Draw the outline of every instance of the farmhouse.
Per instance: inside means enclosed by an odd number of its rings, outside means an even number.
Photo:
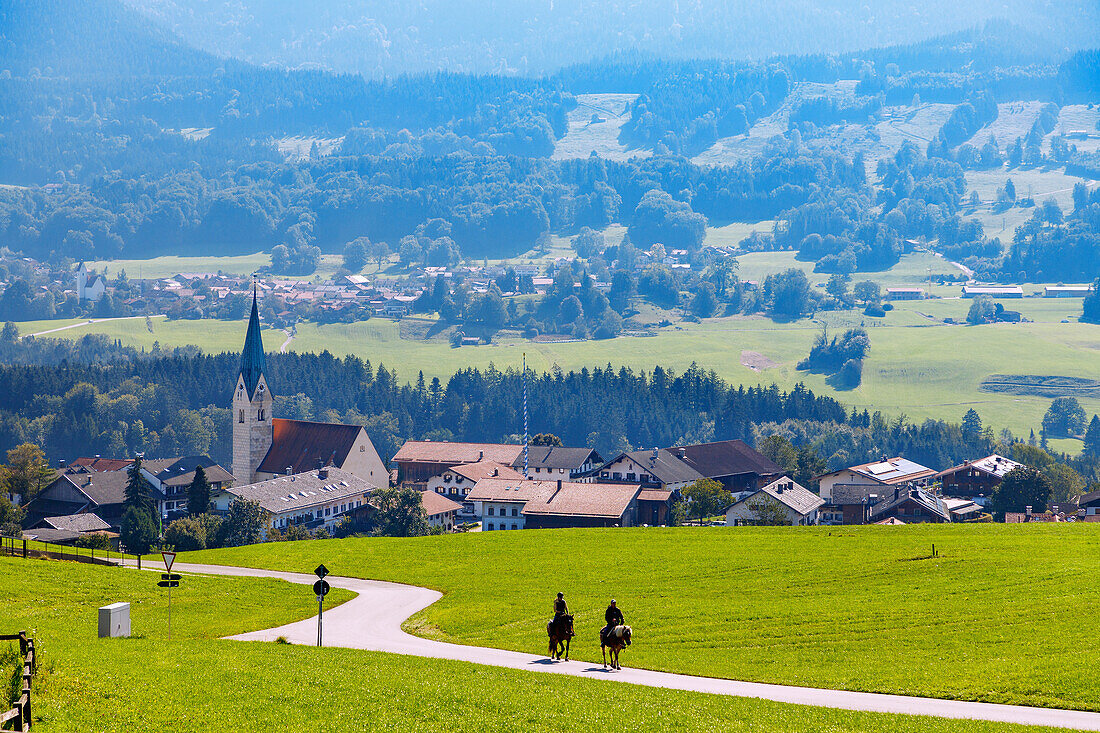
[[[934,470],[900,457],[884,458],[880,461],[863,464],[831,472],[818,477],[820,497],[828,504],[822,508],[821,522],[828,524],[862,524],[867,521],[869,508],[886,496],[891,495],[896,487],[924,487],[937,474]]]
[[[93,513],[85,513],[63,516],[47,517],[38,522],[31,528],[23,532],[23,539],[62,544],[68,544],[76,540],[83,535],[97,533],[112,534],[110,525]]]
[[[978,503],[984,505],[987,497],[991,496],[1006,474],[1023,465],[1002,456],[994,454],[974,461],[969,461],[941,472],[935,476],[941,483],[941,493],[946,496],[971,498],[982,497]]]
[[[211,496],[215,513],[226,514],[232,502],[241,499],[258,502],[265,513],[265,528],[284,529],[292,525],[299,525],[311,530],[323,527],[331,529],[342,514],[367,502],[372,491],[376,488],[374,484],[353,473],[338,468],[326,467],[307,472],[283,476],[251,484],[225,488]]]
[[[1021,286],[975,286],[967,285],[963,287],[963,297],[968,298],[973,298],[982,295],[987,295],[996,299],[1006,299],[1023,298],[1023,291]]]
[[[556,446],[529,446],[527,461],[527,477],[537,479],[568,479],[590,471],[603,462],[598,452],[589,448],[576,448]],[[515,468],[522,469],[523,456],[521,451],[520,465]]]
[[[514,480],[487,478],[480,481],[467,498],[475,506],[475,514],[481,517],[483,531],[524,528],[634,526],[637,522],[637,498],[642,488],[636,484],[613,484],[583,483],[562,481]]]
[[[1100,490],[1082,495],[1078,501],[1079,511],[1079,516],[1086,521],[1093,521],[1100,522]]]
[[[818,509],[825,504],[824,500],[790,479],[784,477],[769,484],[736,502],[726,510],[726,525],[735,526],[774,523],[773,518],[784,517],[784,524],[792,526],[803,526],[817,524]]]
[[[941,498],[923,488],[894,488],[893,496],[876,504],[870,510],[869,522],[878,523],[887,519],[894,518],[906,523],[943,523],[952,521],[951,513]]]
[[[1090,285],[1058,285],[1056,286],[1046,286],[1044,289],[1044,297],[1049,298],[1085,298],[1094,288]]]
[[[490,461],[503,466],[514,466],[519,459],[521,466],[523,446],[510,444],[463,443],[454,442],[410,441],[404,443],[393,458],[393,463],[397,466],[398,482],[404,484],[421,484],[425,486],[429,479],[440,475],[449,468],[463,464]]]
[[[93,513],[106,522],[112,531],[119,531],[122,516],[125,511],[124,502],[128,471],[109,471],[94,473],[61,473],[25,506],[27,524],[32,527],[47,517]],[[164,494],[153,486],[150,493],[159,514],[163,511]]]
[[[886,288],[887,299],[891,301],[912,300],[922,300],[925,296],[925,292],[923,288],[915,287],[897,287],[893,288]]]
[[[457,515],[461,505],[433,491],[421,492],[423,506],[430,526],[442,528],[444,532],[453,532]]]
[[[179,458],[145,460],[141,466],[142,473],[154,488],[164,494],[165,499],[163,509],[166,518],[175,519],[187,512],[188,490],[199,466],[203,468],[212,493],[233,482],[233,476],[225,469],[206,456],[191,456]]]
[[[682,446],[673,448],[636,451],[622,453],[593,472],[600,481],[639,483],[648,488],[652,487],[675,492],[684,488],[700,478],[709,478],[717,481],[732,492],[754,490],[783,475],[783,469],[739,439],[711,443]]]
[[[233,452],[232,474],[239,483],[252,484],[280,475],[302,473],[315,466],[318,461],[356,475],[373,485],[379,485],[388,480],[388,473],[363,427],[355,426],[273,418],[274,396],[271,392],[265,375],[266,359],[261,337],[256,294],[254,289],[252,307],[232,404],[233,428],[232,446]]]

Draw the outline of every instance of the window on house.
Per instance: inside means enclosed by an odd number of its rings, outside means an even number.
[[[540,470],[542,470],[538,467],[535,468],[535,474],[540,473]]]
[[[265,421],[265,410],[261,409],[258,412],[258,420],[262,422],[263,421]]]
[[[621,480],[622,478],[622,473],[620,472],[614,472],[612,476],[614,480]]]
[[[511,515],[514,516],[518,516],[518,508],[513,506],[511,511]]]
[[[512,531],[517,529],[517,524],[513,523],[511,526]]]
[[[326,516],[330,516],[330,508],[328,507],[326,507],[324,511],[325,515]]]
[[[488,516],[494,516],[494,507],[490,506],[488,509]]]
[[[245,422],[245,414],[243,410],[239,410],[239,417],[238,422],[242,424]]]
[[[493,523],[489,523],[488,526],[488,530],[491,531],[495,528]]]

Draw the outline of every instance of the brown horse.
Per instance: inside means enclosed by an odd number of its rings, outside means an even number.
[[[609,649],[612,669],[621,669],[618,662],[619,652],[623,649],[631,644],[631,637],[632,631],[630,626],[622,625],[618,625],[609,630],[605,638],[601,640],[601,651],[603,654],[603,663],[605,670],[608,662],[608,657],[607,653]]]
[[[563,651],[565,661],[569,660],[569,651],[571,639],[574,635],[573,614],[564,614],[560,618],[549,621],[547,625],[547,630],[549,641],[548,654],[551,659],[562,659]]]

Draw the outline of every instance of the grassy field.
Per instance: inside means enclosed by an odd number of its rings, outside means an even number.
[[[578,106],[567,115],[568,130],[565,136],[556,143],[552,158],[558,160],[586,158],[593,152],[607,160],[626,160],[633,157],[647,157],[652,154],[649,150],[628,148],[618,140],[622,125],[630,118],[627,108],[638,94],[609,93],[605,94],[577,94]],[[595,114],[597,121],[592,121]]]
[[[1004,301],[1007,308],[1018,310],[1033,323],[974,326],[944,325],[944,318],[963,322],[972,301],[959,298],[960,286],[933,286],[938,299],[898,302],[885,319],[869,318],[856,311],[819,313],[815,319],[780,324],[761,317],[731,317],[663,326],[652,339],[624,336],[614,340],[555,343],[500,337],[491,345],[451,349],[445,337],[402,338],[399,323],[381,318],[353,324],[301,324],[289,348],[301,352],[328,350],[335,355],[356,354],[397,370],[400,380],[415,381],[418,372],[445,380],[458,369],[473,367],[519,368],[524,353],[535,370],[571,369],[612,364],[648,371],[658,364],[680,373],[694,362],[735,384],[776,384],[787,389],[800,381],[849,405],[919,420],[930,417],[958,420],[971,406],[996,430],[1006,427],[1023,436],[1038,427],[1050,401],[1046,397],[983,393],[977,388],[988,375],[1009,373],[1095,378],[1100,346],[1100,328],[1077,322],[1081,300],[1032,298]],[[223,321],[170,321],[154,318],[151,332],[142,318],[84,325],[47,335],[56,338],[76,338],[88,332],[104,333],[134,346],[197,344],[208,352],[237,351],[243,340],[243,323]],[[856,325],[867,326],[872,341],[862,384],[852,391],[835,391],[822,375],[798,371],[794,365],[805,356],[824,323],[833,331]],[[912,254],[889,272],[861,274],[886,286],[919,284],[926,271],[951,272],[952,266],[929,254]],[[741,276],[748,280],[791,266],[809,269],[811,264],[796,262],[791,252],[753,254],[742,258]],[[740,363],[742,351],[757,351],[778,365],[756,373]],[[287,338],[281,331],[264,331],[266,349],[276,352]],[[18,325],[24,334],[47,329],[49,321]],[[1100,400],[1081,401],[1089,415],[1100,412]],[[1025,292],[1040,290],[1042,285],[1026,285]],[[812,283],[825,278],[811,273]]]
[[[262,267],[270,266],[270,254],[262,252],[247,255],[194,257],[167,255],[149,259],[134,259],[88,262],[88,267],[112,278],[121,270],[125,270],[129,278],[161,278],[173,276],[180,273],[216,273],[220,271],[232,275],[249,275]],[[332,275],[342,266],[342,255],[326,254],[322,258],[319,268],[310,278],[317,275],[323,279]],[[373,265],[367,265],[366,272],[373,272]]]
[[[1089,662],[1100,650],[1095,620],[1100,612],[1100,588],[1088,582],[1100,545],[1100,529],[1090,525],[976,525],[845,528],[707,528],[503,532],[414,539],[367,539],[285,543],[189,554],[187,560],[276,568],[307,567],[322,560],[334,573],[412,583],[442,590],[445,597],[409,622],[419,634],[537,653],[544,641],[541,631],[555,591],[565,592],[578,625],[576,658],[599,659],[595,638],[608,597],[616,597],[637,634],[624,662],[628,665],[736,679],[975,700],[1100,710],[1100,667]],[[940,556],[929,558],[934,543]]]
[[[283,730],[417,730],[432,731],[620,730],[847,731],[1017,732],[1038,728],[827,710],[634,686],[608,706],[609,687],[598,681],[546,676],[461,663],[328,648],[220,641],[216,637],[306,617],[314,602],[306,589],[275,581],[186,576],[173,599],[173,641],[165,640],[164,592],[154,587],[154,573],[55,562],[0,559],[0,599],[4,631],[30,629],[40,642],[41,666],[34,683],[34,730],[45,733],[77,731],[142,731],[169,730],[181,732]],[[131,601],[134,639],[95,639],[95,607],[119,599]],[[343,598],[345,592],[333,590],[329,597]]]

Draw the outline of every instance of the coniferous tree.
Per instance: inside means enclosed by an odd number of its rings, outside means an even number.
[[[211,488],[206,476],[203,466],[197,466],[194,477],[188,489],[188,513],[192,515],[206,514],[209,508],[211,495]]]
[[[124,491],[124,505],[128,508],[132,508],[145,511],[152,517],[155,508],[152,496],[152,487],[141,473],[142,458],[136,458],[127,470],[127,481]]]
[[[1085,455],[1092,456],[1100,456],[1100,416],[1094,414],[1085,433],[1083,444],[1083,451]]]

